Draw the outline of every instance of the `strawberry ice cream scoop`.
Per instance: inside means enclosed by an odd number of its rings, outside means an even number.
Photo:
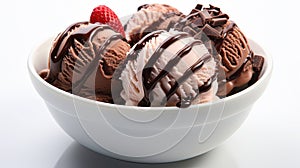
[[[150,33],[133,46],[123,63],[120,64],[113,77],[112,84],[114,88],[112,95],[115,103],[136,106],[170,106],[187,107],[192,104],[197,104],[211,101],[216,98],[215,94],[217,90],[217,84],[215,79],[216,73],[216,63],[203,43],[199,40],[195,40],[194,38],[183,32],[172,31],[168,32],[160,30]]]

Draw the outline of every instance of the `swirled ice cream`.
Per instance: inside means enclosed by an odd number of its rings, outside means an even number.
[[[216,63],[201,40],[196,40],[187,33],[183,32],[173,31],[166,32],[161,30],[150,33],[133,46],[124,62],[120,64],[113,78],[113,87],[118,89],[113,91],[114,99],[116,103],[121,104],[139,106],[171,106],[186,107],[192,104],[197,104],[211,101],[215,99],[215,94],[217,90],[215,83],[216,78]]]
[[[256,55],[252,51],[245,36],[237,25],[237,24],[230,20],[228,15],[224,13],[217,7],[211,5],[206,9],[202,5],[198,4],[191,12],[189,15],[174,26],[176,30],[187,32],[195,38],[200,39],[211,49],[210,51],[216,58],[219,63],[219,72],[218,77],[219,87],[218,96],[223,97],[231,95],[245,89],[256,81],[261,69],[263,62],[264,62],[263,57]]]
[[[123,40],[123,36],[120,34],[115,32],[112,28],[107,25],[97,24],[93,24],[86,22],[80,22],[72,24],[64,32],[60,33],[54,41],[49,56],[49,68],[41,72],[41,76],[49,83],[65,91],[88,98],[105,102],[113,102],[111,96],[111,89],[110,85],[112,76],[119,63],[126,57],[126,53],[130,49],[129,45]]]

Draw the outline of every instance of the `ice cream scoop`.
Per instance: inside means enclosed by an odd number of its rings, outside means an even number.
[[[125,57],[130,48],[129,44],[123,40],[123,36],[120,34],[115,32],[110,26],[101,24],[93,24],[86,22],[78,22],[70,26],[55,39],[49,55],[49,67],[47,71],[42,71],[41,76],[49,83],[65,91],[88,98],[106,102],[112,102],[111,93],[111,79],[114,72],[118,65]]]
[[[234,21],[229,20],[229,16],[221,11],[220,8],[210,5],[210,8],[203,8],[203,5],[198,4],[185,19],[182,20],[174,26],[176,30],[187,32],[195,38],[197,39],[201,39],[209,49],[209,50],[215,57],[220,66],[218,76],[219,87],[218,96],[222,97],[231,95],[240,91],[248,87],[256,80],[261,68],[263,64],[263,58],[254,54],[248,44],[248,40]],[[258,63],[254,66],[261,66],[254,68],[253,65],[254,56]]]
[[[218,95],[223,96],[230,94],[235,89],[243,87],[247,87],[248,82],[250,81],[254,73],[252,64],[252,60],[254,56],[249,46],[246,38],[237,26],[232,22],[228,21],[224,28],[227,32],[222,41],[218,43],[216,43],[217,49],[220,55],[221,64],[221,68],[225,71],[225,78],[223,81],[219,80],[219,85],[225,85],[225,87],[220,87]]]
[[[147,35],[136,44],[132,48],[128,54],[126,59],[120,64],[113,77],[112,85],[115,89],[113,91],[114,103],[121,104],[139,106],[170,106],[187,107],[192,104],[197,104],[211,101],[215,98],[216,87],[215,83],[216,69],[216,63],[201,40],[196,40],[185,32],[171,31],[169,32],[160,30],[151,33]]]
[[[124,27],[126,35],[126,37],[131,45],[133,45],[138,42],[141,38],[150,33],[157,30],[168,30],[173,27],[176,23],[184,17],[184,15],[177,9],[169,5],[163,4],[147,4],[139,7],[137,12],[132,15],[132,16],[125,25]]]
[[[264,61],[264,57],[255,54],[251,49],[245,36],[234,22],[229,21],[224,25],[223,34],[223,38],[215,43],[216,44],[216,48],[219,54],[221,62],[220,67],[225,73],[225,79],[219,81],[219,88],[218,95],[222,97],[231,95],[236,93],[248,87],[257,81],[263,65]]]

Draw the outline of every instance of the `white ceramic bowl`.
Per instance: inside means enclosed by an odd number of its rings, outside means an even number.
[[[40,95],[44,100],[49,110],[59,125],[72,137],[81,144],[95,151],[105,155],[124,160],[138,162],[157,163],[177,161],[191,158],[204,153],[216,147],[233,134],[241,125],[247,116],[256,100],[262,95],[269,82],[272,70],[272,61],[270,57],[264,53],[260,46],[251,40],[250,44],[255,53],[259,53],[265,57],[265,65],[260,80],[250,87],[243,91],[229,97],[210,103],[195,105],[188,108],[166,107],[148,108],[117,105],[98,102],[80,97],[63,91],[49,84],[39,77],[38,72],[47,67],[48,54],[51,44],[52,39],[48,39],[35,49],[28,59],[28,66],[30,77],[35,88]]]

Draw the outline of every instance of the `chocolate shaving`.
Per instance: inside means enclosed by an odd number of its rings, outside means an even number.
[[[254,74],[253,74],[251,79],[248,84],[248,86],[250,86],[254,84],[254,83],[258,81],[260,75],[263,67],[264,61],[264,57],[258,55],[254,55],[252,59],[252,63]]]
[[[203,5],[199,4],[197,4],[195,8],[196,9],[200,10],[201,11],[203,7]]]
[[[183,27],[183,31],[188,33],[189,34],[193,36],[197,33],[195,30],[190,27],[185,27],[184,29]]]
[[[211,26],[216,27],[217,26],[221,26],[225,24],[226,24],[226,23],[228,19],[224,18],[213,18],[211,22]]]
[[[209,13],[215,15],[219,15],[220,13],[220,11],[215,9],[209,9],[209,11],[208,9]]]
[[[195,9],[193,9],[190,13],[189,15],[195,13],[201,12],[201,10]]]
[[[253,68],[254,71],[257,72],[261,72],[264,62],[264,58],[263,57],[258,55],[254,55],[252,62]]]
[[[199,13],[201,17],[202,18],[204,19],[202,20],[206,20],[204,21],[211,19],[212,19],[212,17],[207,10],[205,10]]]
[[[214,27],[216,31],[218,31],[220,35],[223,31],[223,28],[219,26],[220,27]]]
[[[220,38],[221,36],[221,34],[215,29],[208,24],[206,24],[203,28],[203,32],[206,33],[207,36],[211,36]]]
[[[204,24],[201,18],[196,18],[198,19],[193,20],[193,25],[194,25],[198,27],[203,27],[204,25]],[[195,26],[195,28],[196,28],[196,27]]]
[[[229,19],[229,16],[226,14],[220,14],[213,17],[216,18],[224,18]]]
[[[229,20],[229,16],[221,11],[221,9],[212,5],[204,9],[203,6],[198,4],[191,12],[192,13],[180,22],[176,24],[175,29],[176,30],[188,32],[190,34],[196,39],[203,41],[205,45],[208,49],[211,54],[218,60],[219,59],[220,64],[226,65],[224,64],[219,56],[223,57],[222,56],[221,49],[225,38],[226,40],[227,35],[232,35],[232,32],[236,29],[238,29],[237,25],[232,21]],[[264,62],[264,58],[260,56],[254,55],[247,59],[248,63],[251,63],[252,69],[248,72],[253,72],[251,80],[245,84],[240,87],[235,86],[233,90],[229,93],[222,96],[227,96],[235,93],[242,90],[255,83],[259,78]],[[236,47],[231,47],[227,50],[231,55],[227,53],[228,59],[233,65],[237,65],[235,58],[237,58],[243,54],[247,53],[246,49],[244,53]],[[228,81],[236,79],[241,74],[238,72],[228,77],[222,82],[225,83]],[[246,48],[245,44],[241,43],[236,45],[242,48]],[[239,71],[243,70],[243,68],[240,68]],[[217,81],[220,83],[223,81]]]
[[[212,5],[211,4],[209,8],[203,8],[203,5],[199,4],[198,4],[185,19],[175,25],[175,30],[190,32],[193,33],[190,35],[195,35],[194,31],[203,33],[204,32],[208,36],[216,43],[218,39],[222,38],[224,33],[223,28],[224,30],[224,25],[227,24],[229,17],[228,15],[221,12],[220,8],[216,7]],[[204,35],[198,34],[197,35],[198,37],[202,37]],[[191,29],[195,29],[192,32]],[[188,28],[185,27],[190,27]]]
[[[210,5],[210,9],[214,9],[218,11],[221,11],[219,7],[214,6],[210,4],[209,7]]]

